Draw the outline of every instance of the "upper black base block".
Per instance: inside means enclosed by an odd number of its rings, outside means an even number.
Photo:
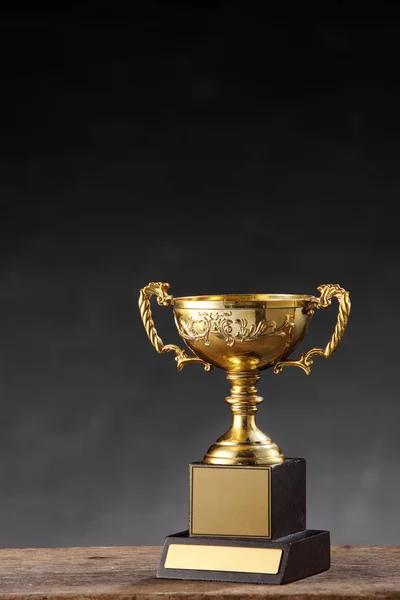
[[[292,582],[328,570],[330,566],[330,536],[328,531],[307,530],[274,540],[204,537],[190,537],[188,531],[175,534],[166,538],[157,576],[161,578],[257,583],[268,584],[282,584]],[[257,565],[258,572],[251,571]]]
[[[210,465],[202,463],[191,463],[190,468],[190,534],[211,537],[217,536],[228,537],[276,539],[306,530],[306,461],[302,458],[287,458],[283,463],[271,466],[238,466]],[[250,521],[248,517],[250,512],[252,516]]]

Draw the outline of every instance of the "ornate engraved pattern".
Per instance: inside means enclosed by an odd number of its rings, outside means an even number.
[[[314,310],[319,310],[327,307],[331,305],[332,298],[337,298],[339,304],[337,321],[331,338],[325,348],[314,348],[305,353],[301,354],[298,360],[278,362],[274,368],[274,373],[280,374],[285,366],[295,366],[300,367],[308,376],[311,372],[311,367],[313,363],[312,357],[316,355],[321,355],[328,359],[336,350],[343,336],[346,329],[351,308],[349,293],[337,284],[325,284],[317,288],[321,293],[320,298],[313,300],[308,306],[305,312],[312,317]]]
[[[177,322],[180,334],[185,339],[192,341],[202,341],[206,347],[210,345],[210,335],[215,334],[223,338],[229,347],[233,347],[236,342],[243,343],[250,342],[262,338],[273,336],[285,337],[294,324],[289,315],[286,316],[283,324],[278,328],[276,322],[263,319],[256,324],[249,325],[247,319],[243,318],[229,319],[232,315],[232,311],[225,311],[223,312],[198,312],[199,319],[193,319],[190,315],[186,320],[181,319]]]
[[[152,295],[156,295],[158,304],[162,306],[170,306],[173,297],[167,293],[170,286],[168,283],[156,282],[151,282],[144,288],[140,290],[139,301],[139,308],[143,324],[147,334],[153,346],[160,355],[172,351],[176,353],[175,359],[177,364],[178,371],[181,371],[184,366],[191,363],[202,363],[206,371],[212,370],[212,366],[195,356],[191,357],[184,350],[173,344],[165,345],[156,330],[152,316],[150,304],[150,299]]]

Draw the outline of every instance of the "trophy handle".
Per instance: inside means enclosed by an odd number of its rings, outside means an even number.
[[[279,374],[283,371],[283,367],[290,366],[300,367],[309,376],[311,372],[311,367],[313,363],[312,356],[317,355],[322,355],[328,358],[335,352],[343,336],[347,326],[351,307],[349,293],[337,284],[325,284],[317,288],[321,294],[320,298],[312,299],[308,305],[304,308],[304,312],[312,316],[316,310],[330,306],[333,297],[337,298],[339,306],[337,320],[333,334],[330,340],[325,348],[314,348],[305,353],[302,353],[299,360],[279,361],[274,368],[274,373]]]
[[[177,353],[175,358],[177,365],[178,371],[181,371],[183,367],[190,363],[202,363],[206,371],[212,370],[211,364],[207,363],[195,356],[189,356],[186,351],[173,344],[164,345],[156,330],[152,316],[150,304],[150,299],[153,294],[157,297],[157,301],[160,306],[170,306],[174,296],[166,294],[171,284],[159,282],[152,282],[140,290],[139,301],[139,308],[143,324],[147,334],[153,346],[160,355],[171,351]]]

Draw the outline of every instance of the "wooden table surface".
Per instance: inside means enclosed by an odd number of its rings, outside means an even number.
[[[356,546],[332,546],[332,566],[329,571],[291,584],[276,586],[169,580],[156,579],[155,574],[161,551],[160,547],[134,547],[93,547],[34,549],[0,549],[0,600],[23,598],[46,600],[63,599],[87,599],[116,600],[144,599],[172,600],[176,599],[195,600],[202,598],[226,599],[258,599],[265,598],[306,600],[310,598],[321,600],[350,599],[391,599],[400,598],[400,547]]]

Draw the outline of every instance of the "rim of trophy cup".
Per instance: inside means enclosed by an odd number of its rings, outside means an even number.
[[[203,295],[193,296],[173,297],[171,304],[177,309],[182,308],[202,309],[207,308],[229,308],[233,309],[242,308],[287,308],[304,307],[305,304],[315,298],[313,295],[307,294],[219,294],[215,295]]]

